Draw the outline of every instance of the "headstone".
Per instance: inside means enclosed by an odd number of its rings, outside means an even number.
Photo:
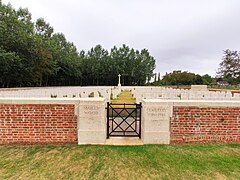
[[[206,90],[207,92],[207,85],[191,85],[191,90],[197,91],[201,91]]]

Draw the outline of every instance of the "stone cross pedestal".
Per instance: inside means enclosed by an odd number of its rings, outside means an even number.
[[[120,87],[121,86],[121,82],[120,79],[121,75],[119,73],[118,78],[119,76],[118,86]]]

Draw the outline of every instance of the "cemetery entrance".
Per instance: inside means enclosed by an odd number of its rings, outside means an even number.
[[[108,102],[107,105],[107,138],[114,137],[137,137],[141,138],[141,111],[142,105],[141,103],[137,104],[113,104]]]

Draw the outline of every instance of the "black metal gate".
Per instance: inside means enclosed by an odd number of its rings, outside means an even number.
[[[141,103],[137,104],[117,104],[107,103],[107,138],[112,137],[137,137],[141,138],[141,107],[142,107]]]

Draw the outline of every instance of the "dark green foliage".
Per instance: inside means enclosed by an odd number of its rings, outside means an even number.
[[[213,79],[210,75],[206,74],[202,76],[203,84],[207,85],[211,85],[209,84],[213,83],[214,79],[214,77]]]
[[[113,47],[110,52],[98,45],[93,48],[86,53],[82,51],[79,53],[73,43],[67,41],[64,35],[60,33],[54,34],[53,28],[40,17],[36,22],[32,22],[31,15],[27,9],[20,9],[16,11],[12,6],[3,4],[0,7],[0,87],[12,87],[35,86],[50,86],[61,85],[65,86],[74,85],[117,85],[118,81],[118,74],[122,74],[122,85],[144,85],[147,79],[152,77],[155,66],[155,61],[146,48],[140,51],[132,49],[125,45],[119,48]]]
[[[162,80],[161,81],[162,85],[193,85],[198,84],[196,85],[205,84],[204,80],[203,79],[200,75],[185,71],[183,72],[179,70],[180,71],[174,71],[171,73],[166,73],[166,75],[164,75]],[[204,78],[206,76],[205,74]],[[209,76],[208,74],[207,76]]]

